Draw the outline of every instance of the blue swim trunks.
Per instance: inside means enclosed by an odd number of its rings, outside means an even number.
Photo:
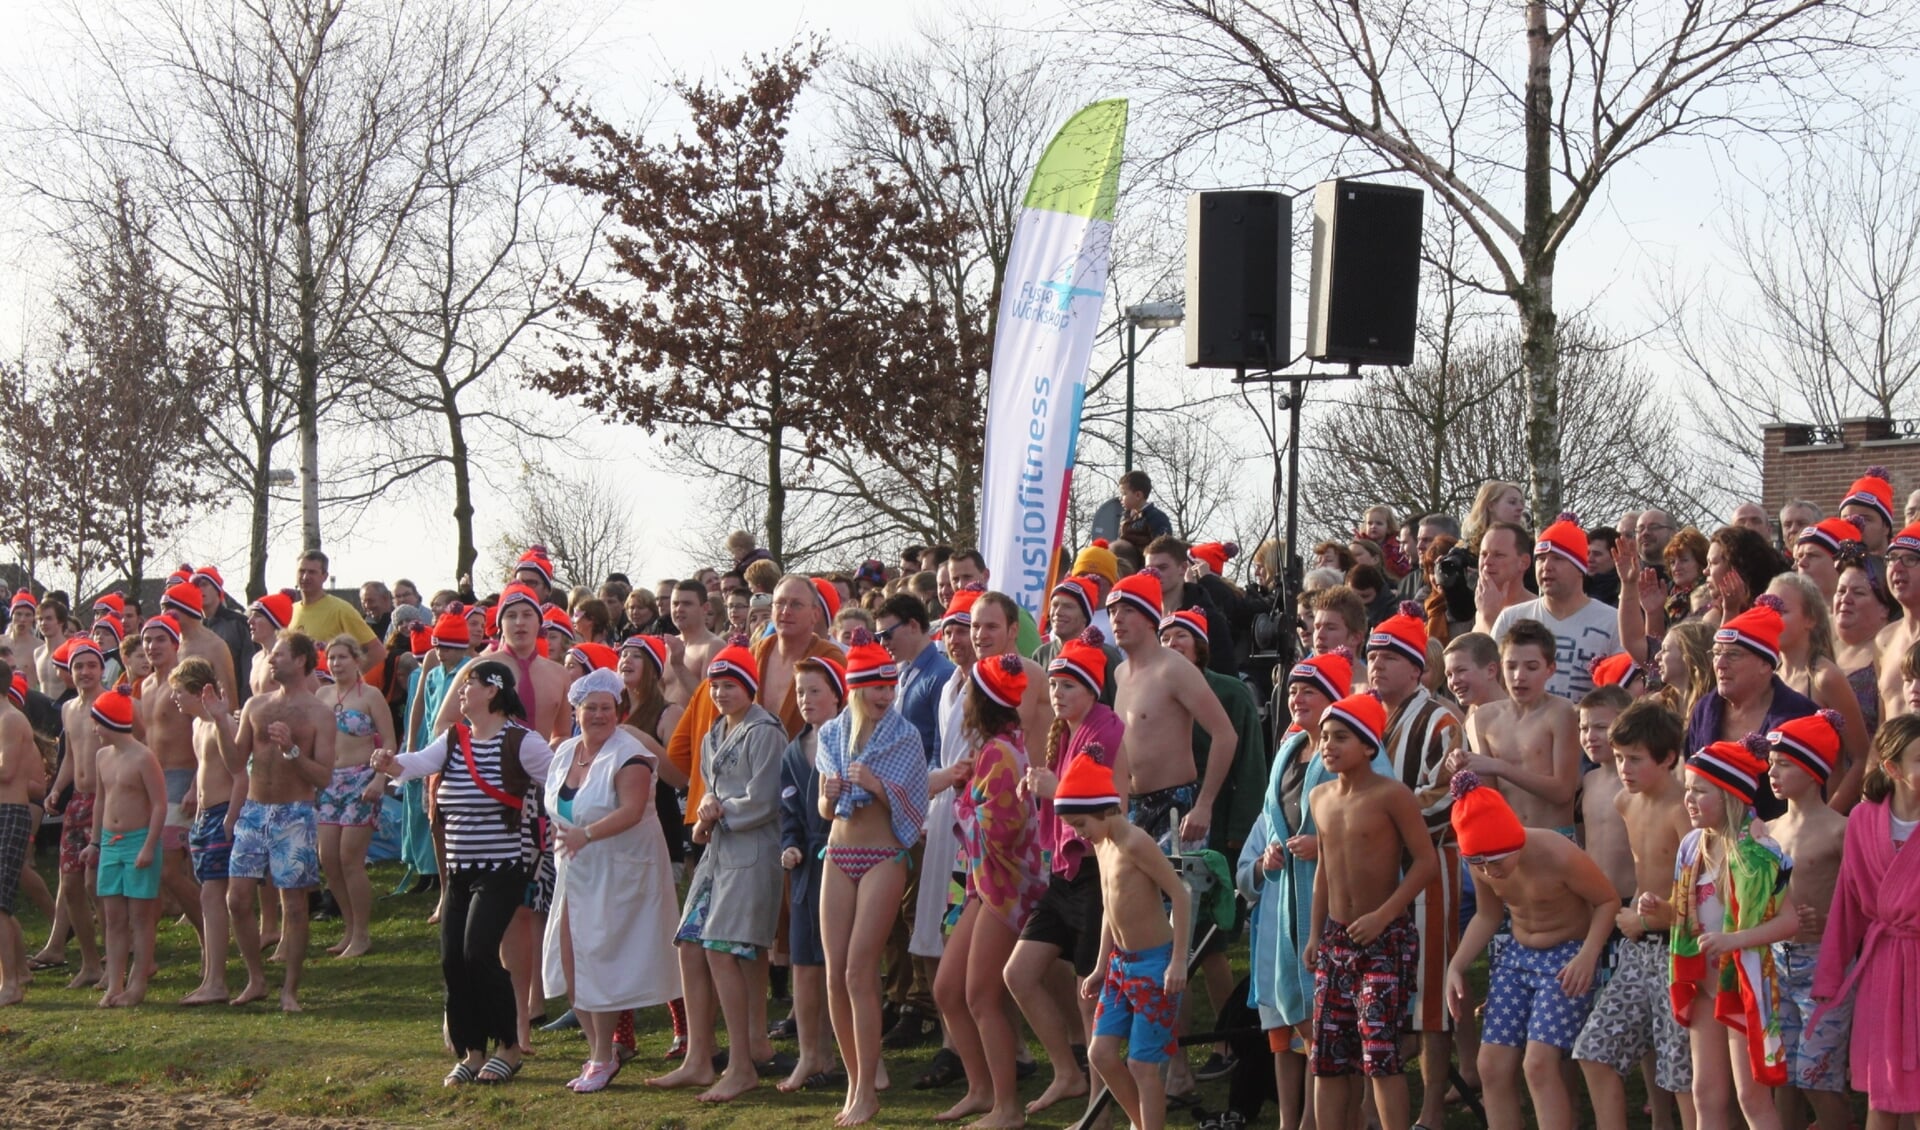
[[[96,891],[99,897],[119,897],[145,899],[157,899],[161,885],[161,862],[158,849],[146,867],[136,867],[137,858],[148,840],[148,828],[139,828],[124,832],[103,831],[97,870]]]
[[[1592,985],[1581,997],[1569,998],[1559,985],[1558,974],[1580,952],[1582,941],[1570,940],[1545,950],[1530,948],[1509,937],[1501,946],[1492,967],[1481,1038],[1484,1043],[1520,1048],[1531,1042],[1549,1045],[1565,1051],[1571,1049],[1590,1013],[1595,993]]]
[[[1129,1060],[1146,1063],[1165,1063],[1174,1053],[1176,1045],[1174,1033],[1182,994],[1169,994],[1163,986],[1173,951],[1171,941],[1155,948],[1138,952],[1115,949],[1111,955],[1094,1020],[1093,1037],[1126,1038]]]
[[[226,881],[229,876],[229,859],[233,843],[225,828],[225,819],[230,806],[223,802],[201,811],[197,814],[189,838],[189,847],[195,878],[200,883]]]
[[[1780,1005],[1778,1015],[1787,1052],[1789,1083],[1797,1089],[1844,1093],[1848,1084],[1849,1045],[1853,1000],[1834,1001],[1815,1026],[1806,1025],[1819,1004],[1812,995],[1813,979],[1821,948],[1818,944],[1785,942],[1772,944],[1778,978]]]
[[[320,881],[317,823],[313,804],[304,802],[268,804],[247,800],[235,827],[228,868],[230,878],[259,880],[267,877],[270,866],[273,885],[281,890],[317,887]]]

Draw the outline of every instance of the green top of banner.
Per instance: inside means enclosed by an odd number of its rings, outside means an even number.
[[[1071,117],[1049,144],[1036,169],[1023,203],[1025,208],[1056,212],[1111,222],[1114,217],[1128,109],[1126,99],[1112,99],[1090,104]]]

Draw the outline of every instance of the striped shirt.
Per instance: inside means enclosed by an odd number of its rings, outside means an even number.
[[[536,831],[541,813],[541,782],[546,779],[552,753],[544,738],[511,722],[487,740],[471,739],[474,768],[490,787],[503,791],[501,767],[503,741],[510,728],[522,729],[518,759],[531,782],[517,828],[509,827],[510,808],[486,793],[474,780],[466,765],[466,757],[448,732],[423,749],[395,757],[401,769],[397,781],[439,772],[441,776],[434,801],[444,820],[447,865],[450,870],[492,870],[520,864],[532,866],[538,855]]]

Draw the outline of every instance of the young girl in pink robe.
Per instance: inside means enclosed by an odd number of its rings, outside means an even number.
[[[1894,1130],[1901,1114],[1920,1112],[1920,961],[1920,849],[1912,841],[1916,823],[1920,823],[1920,716],[1908,715],[1887,721],[1877,733],[1863,787],[1865,800],[1852,811],[1846,829],[1842,861],[1813,988],[1815,998],[1829,1003],[1853,997],[1855,1007],[1850,1045],[1852,1087],[1867,1094],[1870,1111],[1866,1130]]]

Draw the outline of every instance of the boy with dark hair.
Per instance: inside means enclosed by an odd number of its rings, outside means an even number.
[[[226,974],[230,929],[227,907],[228,867],[238,810],[232,806],[234,771],[237,767],[236,726],[212,665],[197,657],[188,657],[176,665],[166,680],[172,706],[191,720],[192,748],[198,762],[194,787],[195,811],[189,838],[191,865],[201,893],[202,933],[202,982],[180,1002],[188,1006],[225,1003],[230,999]]]
[[[1480,779],[1495,781],[1524,826],[1552,829],[1571,839],[1575,836],[1575,798],[1579,780],[1578,714],[1572,704],[1548,692],[1555,673],[1556,643],[1552,632],[1533,620],[1514,622],[1499,646],[1510,700],[1482,706],[1467,722],[1467,739],[1473,754],[1462,757],[1459,767],[1472,770]]]
[[[1153,837],[1127,821],[1110,768],[1091,756],[1077,756],[1068,765],[1053,796],[1054,810],[1076,833],[1093,845],[1098,861],[1103,910],[1099,960],[1079,989],[1084,997],[1098,999],[1087,1055],[1133,1124],[1141,1130],[1164,1130],[1166,1097],[1160,1069],[1177,1050],[1173,1030],[1185,988],[1191,911],[1190,894]],[[1122,1038],[1128,1043],[1124,1060],[1118,1049]]]
[[[1585,1078],[1598,1130],[1623,1130],[1628,1124],[1624,1076],[1652,1052],[1656,1088],[1681,1103],[1683,1123],[1691,1125],[1692,1069],[1687,1031],[1675,1020],[1669,998],[1669,933],[1674,920],[1670,896],[1680,841],[1691,828],[1683,804],[1683,786],[1674,771],[1685,739],[1681,719],[1660,703],[1650,699],[1634,702],[1617,717],[1607,735],[1623,790],[1614,801],[1625,827],[1633,859],[1638,899],[1624,901],[1614,920],[1623,937],[1616,945],[1612,976],[1601,992],[1572,1050]],[[1654,1100],[1656,1125],[1669,1126],[1663,1100]],[[1635,903],[1650,899],[1650,910],[1642,914]]]
[[[1364,1112],[1360,1077],[1370,1079],[1379,1122],[1387,1130],[1408,1130],[1410,1110],[1399,1040],[1417,978],[1418,931],[1410,911],[1416,897],[1438,877],[1440,862],[1414,792],[1400,781],[1373,771],[1372,760],[1381,751],[1387,727],[1387,711],[1379,698],[1368,692],[1339,700],[1322,712],[1321,759],[1337,778],[1314,790],[1308,802],[1318,831],[1319,866],[1313,891],[1310,934],[1301,956],[1315,971],[1314,1036],[1310,1068],[1315,1078],[1315,1122],[1325,1130],[1359,1130]]]

